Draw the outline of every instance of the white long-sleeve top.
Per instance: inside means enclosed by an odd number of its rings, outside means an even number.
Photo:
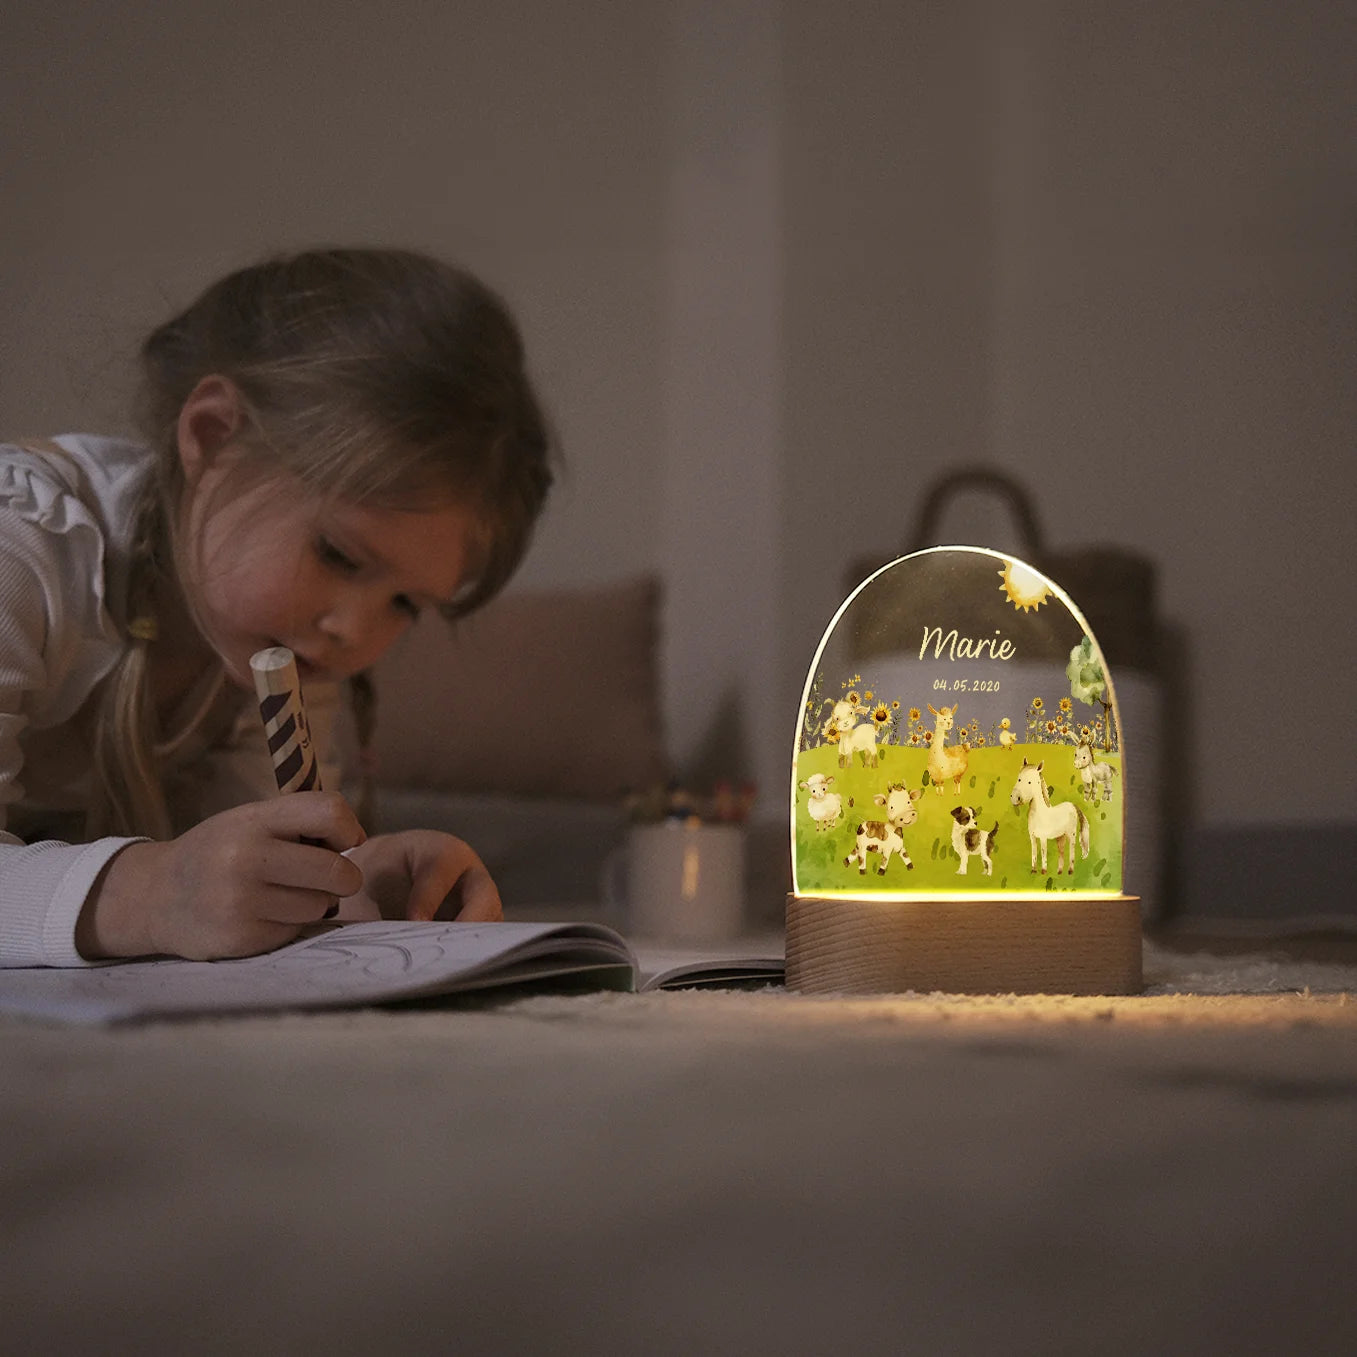
[[[0,966],[86,965],[74,944],[75,925],[89,893],[111,858],[134,839],[116,836],[78,843],[91,774],[90,735],[100,687],[125,649],[125,602],[129,548],[139,490],[151,463],[146,447],[122,440],[71,434],[54,440],[55,448],[0,445]],[[163,761],[167,795],[176,832],[225,807],[277,793],[261,729],[248,696],[208,675],[202,688],[186,697],[183,712],[201,711],[190,732]],[[332,695],[308,694],[312,724],[318,727],[317,700],[330,711]]]

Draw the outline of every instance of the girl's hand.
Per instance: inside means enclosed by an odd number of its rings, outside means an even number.
[[[470,847],[459,839],[434,830],[413,830],[374,836],[346,855],[362,870],[362,889],[340,903],[341,919],[373,918],[431,920],[436,914],[465,921],[493,921],[503,918],[499,893],[487,869]]]
[[[320,920],[339,897],[351,895],[363,886],[361,869],[340,853],[363,842],[364,834],[350,806],[337,793],[303,792],[237,807],[213,816],[170,842],[131,844],[110,861],[86,904],[76,927],[76,947],[87,959],[167,954],[192,959],[235,957],[266,952],[294,939],[307,926]],[[302,836],[320,840],[325,847],[301,843]]]

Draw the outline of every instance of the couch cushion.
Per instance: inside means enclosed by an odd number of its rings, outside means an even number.
[[[375,668],[378,702],[374,744],[378,786],[423,788],[450,792],[611,801],[663,781],[667,775],[659,689],[660,583],[649,576],[602,586],[543,591],[515,590],[453,626],[436,616],[425,616]]]

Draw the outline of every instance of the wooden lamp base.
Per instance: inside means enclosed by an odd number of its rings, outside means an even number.
[[[913,897],[907,900],[865,900],[788,896],[786,912],[786,986],[804,992],[869,994],[919,992],[1114,995],[1139,993],[1143,987],[1141,919],[1138,897],[1124,895],[1083,900],[1049,893],[976,899]]]

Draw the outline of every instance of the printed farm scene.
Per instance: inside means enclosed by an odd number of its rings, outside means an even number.
[[[946,547],[904,558],[886,569],[899,577],[877,590],[878,576],[861,586],[827,632],[806,685],[794,761],[792,825],[795,891],[799,894],[914,894],[1071,891],[1117,894],[1121,891],[1124,808],[1122,753],[1111,680],[1087,625],[1039,572],[990,551]]]

